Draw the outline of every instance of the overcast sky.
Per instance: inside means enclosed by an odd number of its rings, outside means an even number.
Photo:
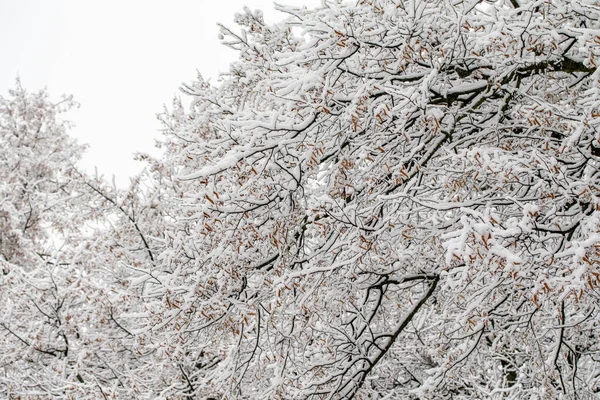
[[[233,15],[245,6],[263,10],[268,23],[283,19],[283,14],[274,11],[272,0],[176,0],[162,1],[140,0],[105,0],[101,1],[67,0],[0,0],[0,95],[6,96],[18,74],[25,89],[35,90],[47,87],[54,100],[64,93],[73,94],[82,107],[68,116],[76,125],[71,134],[90,146],[81,164],[90,171],[95,165],[107,178],[114,174],[120,186],[141,169],[141,164],[131,160],[135,151],[152,152],[159,127],[155,115],[171,102],[181,83],[194,80],[197,70],[205,77],[215,81],[220,71],[224,72],[236,55],[233,51],[219,44],[217,22],[233,27]],[[317,6],[321,0],[277,0],[282,4]]]

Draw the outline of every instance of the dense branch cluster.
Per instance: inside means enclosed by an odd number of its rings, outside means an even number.
[[[41,393],[47,396],[234,399],[558,398],[600,392],[600,291],[600,74],[595,61],[600,55],[600,4],[593,1],[528,1],[364,0],[356,2],[327,1],[317,10],[281,7],[289,19],[276,25],[267,25],[258,11],[238,15],[239,32],[222,27],[223,43],[239,51],[239,59],[216,87],[200,80],[183,88],[193,101],[188,109],[178,101],[162,117],[166,129],[161,160],[142,156],[150,168],[125,191],[80,174],[72,178],[80,208],[96,222],[92,232],[81,233],[81,246],[64,249],[65,265],[49,268],[29,260],[17,265],[3,248],[4,280],[18,288],[13,276],[51,270],[35,290],[53,293],[59,305],[46,311],[29,291],[15,297],[26,320],[17,323],[10,304],[0,310],[1,345],[15,349],[1,356],[0,394]],[[63,344],[41,344],[35,329],[53,336]],[[51,288],[48,282],[66,271],[78,274],[78,280],[66,277]]]

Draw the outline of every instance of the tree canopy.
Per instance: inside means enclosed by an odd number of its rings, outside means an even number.
[[[37,355],[43,350],[8,328],[15,322],[4,308],[1,327],[20,352],[29,351],[26,363],[36,374],[26,390],[52,396],[227,399],[389,399],[558,398],[600,392],[599,288],[600,284],[600,80],[596,60],[600,55],[600,3],[584,0],[523,1],[363,0],[325,1],[319,9],[278,7],[290,17],[278,24],[266,24],[260,12],[245,11],[237,16],[238,30],[221,27],[223,43],[238,51],[239,58],[216,86],[200,79],[183,87],[192,105],[177,100],[164,115],[163,158],[142,156],[149,168],[125,192],[79,174],[81,207],[104,221],[93,235],[80,234],[84,243],[68,267],[85,272],[87,300],[72,301],[81,321],[63,340],[77,342],[78,358],[63,353]],[[9,376],[16,382],[26,373],[10,369]],[[59,380],[50,370],[60,363],[63,375]],[[0,389],[14,395],[21,393],[1,384]],[[85,330],[87,340],[69,338]]]

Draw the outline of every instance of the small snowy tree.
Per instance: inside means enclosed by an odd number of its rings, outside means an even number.
[[[173,372],[175,383],[162,395],[252,399],[299,398],[555,398],[600,390],[598,352],[600,264],[599,204],[600,110],[597,59],[600,54],[600,5],[593,1],[527,1],[364,0],[358,1],[327,1],[315,10],[280,6],[290,19],[276,25],[266,25],[260,13],[247,11],[237,17],[240,33],[222,27],[223,43],[239,51],[239,59],[216,88],[201,80],[184,88],[194,101],[189,112],[179,104],[166,117],[166,157],[155,165],[155,175],[167,179],[173,224],[165,233],[166,248],[141,288],[149,313],[147,318],[131,320],[161,369]]]
[[[110,253],[111,243],[99,234],[95,235],[85,221],[94,220],[97,225],[110,215],[111,209],[102,202],[103,198],[92,189],[92,181],[98,188],[101,181],[88,179],[74,167],[84,149],[67,135],[68,123],[60,119],[60,114],[76,105],[69,96],[56,104],[50,101],[46,92],[29,93],[17,82],[17,88],[10,91],[8,98],[0,98],[0,398],[101,398],[113,393],[113,382],[125,381],[121,386],[135,394],[126,377],[120,378],[112,367],[117,359],[120,369],[127,367],[129,359],[122,329],[113,315],[113,308],[123,308],[119,290],[118,262],[100,266],[99,261]]]
[[[69,204],[76,198],[71,187],[74,165],[83,149],[66,135],[66,123],[58,120],[57,115],[75,105],[71,98],[65,98],[58,104],[50,102],[45,91],[27,94],[18,81],[16,88],[10,91],[8,98],[0,97],[0,284],[0,360],[3,378],[0,382],[0,392],[5,397],[15,394],[14,389],[18,387],[32,385],[39,367],[35,362],[55,357],[69,348],[65,336],[55,329],[61,322],[62,301],[54,279],[63,265],[54,243],[65,239],[74,216]]]
[[[2,202],[0,204],[0,256],[4,261],[13,262],[29,261],[47,257],[36,249],[31,249],[33,244],[48,244],[50,224],[59,234],[66,219],[64,208],[70,194],[65,188],[71,180],[75,163],[79,158],[83,149],[66,135],[67,123],[56,120],[57,114],[71,108],[74,104],[71,98],[64,98],[58,105],[49,101],[45,91],[33,94],[27,93],[17,80],[17,87],[9,92],[10,98],[0,98],[0,186]]]

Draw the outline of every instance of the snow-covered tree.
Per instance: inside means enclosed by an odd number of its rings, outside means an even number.
[[[238,31],[222,27],[223,43],[238,51],[239,58],[216,86],[201,80],[183,87],[192,102],[189,108],[178,101],[162,116],[165,127],[162,159],[147,158],[149,170],[124,191],[71,170],[64,150],[2,158],[1,178],[9,183],[1,214],[0,394],[13,397],[263,399],[370,399],[580,398],[600,390],[600,198],[600,73],[595,62],[600,55],[600,4],[594,1],[326,0],[318,9],[279,7],[290,17],[277,25],[267,25],[259,11],[237,15]],[[2,123],[2,146],[13,146],[5,153],[29,151],[30,145],[11,145],[13,131],[36,137],[34,126],[52,127],[56,149],[72,148],[58,124]],[[37,172],[18,175],[18,162],[46,165],[43,185],[28,189]],[[52,231],[69,238],[60,252],[39,251],[51,244]],[[32,101],[22,90],[18,101],[2,103],[3,122],[19,102]],[[73,184],[61,192],[52,191],[54,181]],[[82,229],[86,217],[95,221],[91,229]],[[33,109],[53,110],[47,101]]]
[[[89,178],[78,171],[75,165],[84,150],[67,133],[69,125],[60,114],[76,105],[69,96],[57,103],[52,102],[45,91],[30,94],[18,82],[7,98],[0,98],[0,398],[101,398],[116,392],[119,380],[126,382],[120,386],[128,393],[136,393],[128,377],[118,375],[128,364],[130,358],[124,331],[113,313],[126,307],[126,298],[122,297],[119,288],[126,278],[112,254],[114,243],[106,239],[107,229],[99,230],[116,212],[104,202],[113,192],[102,180]],[[99,233],[87,221],[94,221]],[[109,260],[108,264],[100,265],[100,260]],[[118,369],[111,368],[117,359]]]
[[[0,240],[0,398],[142,398],[165,389],[165,380],[151,381],[160,376],[151,359],[137,349],[140,338],[131,327],[136,325],[121,319],[146,316],[146,303],[138,291],[128,289],[142,283],[149,267],[157,263],[154,253],[163,253],[162,228],[169,214],[162,209],[170,203],[154,197],[159,181],[148,183],[141,177],[124,190],[106,182],[101,176],[89,177],[75,166],[84,150],[68,134],[69,123],[61,119],[61,113],[76,105],[70,96],[54,104],[45,92],[29,93],[18,82],[7,98],[0,98]]]
[[[27,93],[18,80],[16,88],[9,92],[9,98],[0,98],[0,188],[1,192],[0,215],[0,256],[4,261],[13,262],[30,261],[48,257],[31,248],[34,244],[47,242],[49,238],[48,228],[50,224],[60,232],[67,218],[64,208],[70,194],[65,188],[71,180],[75,164],[83,149],[66,135],[67,123],[56,120],[57,114],[71,108],[74,104],[72,98],[65,98],[57,104],[51,103],[45,90],[38,93]]]
[[[314,10],[280,6],[290,17],[277,25],[266,25],[261,14],[248,11],[238,16],[239,32],[222,27],[223,42],[238,51],[239,59],[215,87],[201,80],[184,88],[193,101],[189,111],[177,102],[166,123],[165,158],[153,164],[155,177],[160,177],[171,214],[163,239],[166,248],[146,268],[139,290],[148,313],[130,318],[144,353],[163,371],[171,372],[171,386],[154,386],[160,396],[253,399],[558,398],[600,391],[598,288],[600,281],[599,188],[600,126],[599,74],[596,64],[600,51],[600,4],[592,0],[557,1],[331,0]]]
[[[70,208],[70,203],[76,198],[70,186],[75,164],[82,150],[66,133],[66,123],[58,120],[57,114],[74,106],[72,98],[64,98],[59,104],[51,103],[46,92],[27,93],[17,80],[16,88],[10,91],[8,98],[0,97],[0,280],[0,361],[3,378],[0,382],[0,393],[5,397],[11,394],[16,386],[33,384],[30,371],[38,369],[37,362],[49,356],[55,357],[59,354],[67,351],[68,345],[66,337],[53,328],[60,324],[62,303],[54,278],[62,263],[54,243],[61,240],[72,219],[77,219]]]

